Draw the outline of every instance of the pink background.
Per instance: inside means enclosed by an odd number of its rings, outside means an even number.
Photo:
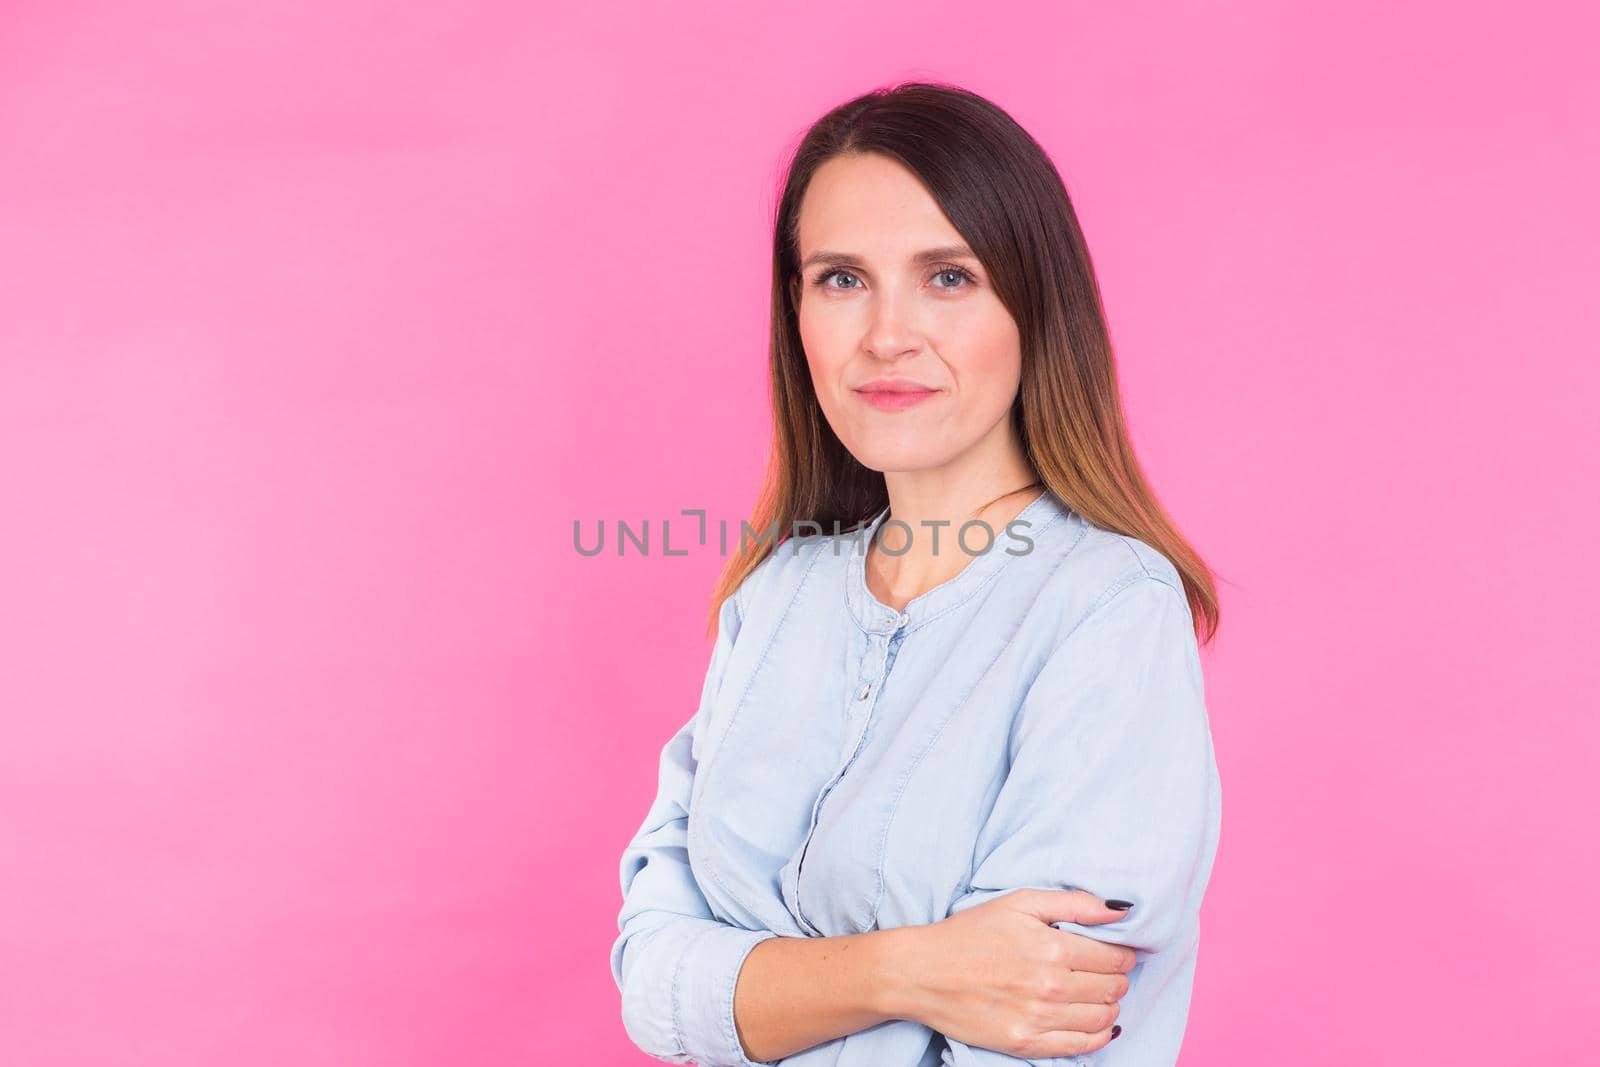
[[[737,524],[763,467],[768,221],[784,152],[824,109],[874,85],[924,76],[966,84],[1009,109],[1053,154],[1075,199],[1106,292],[1136,444],[1162,497],[1222,578],[1223,632],[1205,662],[1226,806],[1184,1064],[1566,1063],[1593,1056],[1600,1032],[1594,837],[1600,672],[1596,665],[1597,162],[1592,24],[1577,5],[1327,3],[942,5],[362,4],[9,3],[0,17],[0,1061],[13,1065],[648,1063],[626,1040],[607,960],[620,900],[617,859],[651,799],[660,744],[692,712],[706,664],[705,601],[722,557],[673,528],[684,557],[578,557],[572,521],[660,520],[696,506]]]

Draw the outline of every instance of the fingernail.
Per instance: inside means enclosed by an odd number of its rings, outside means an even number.
[[[1110,1040],[1114,1040],[1119,1036],[1122,1031],[1122,1027],[1116,1024],[1113,1028]]]
[[[1103,902],[1108,907],[1115,910],[1128,910],[1133,906],[1133,902],[1117,899],[1108,899]]]

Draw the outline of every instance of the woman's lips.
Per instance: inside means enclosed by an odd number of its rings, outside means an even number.
[[[858,390],[858,394],[869,404],[881,410],[892,411],[911,407],[937,394],[938,390],[892,391],[881,390],[877,391]]]

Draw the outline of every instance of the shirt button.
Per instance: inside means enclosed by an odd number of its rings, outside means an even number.
[[[857,695],[857,700],[864,700],[869,696],[871,689],[871,684],[869,683],[864,685],[859,691]]]
[[[904,628],[910,621],[908,613],[900,613],[897,618],[897,626]]]

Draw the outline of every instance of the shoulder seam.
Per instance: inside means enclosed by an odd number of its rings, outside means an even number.
[[[1145,575],[1149,576],[1151,573],[1143,558],[1133,544],[1131,539],[1127,536],[1122,534],[1117,534],[1118,539],[1128,551]]]
[[[1152,572],[1141,562],[1141,571],[1127,573],[1111,583],[1091,604],[1079,617],[1055,645],[1053,651],[1060,648],[1075,632],[1107,603],[1123,591],[1144,579],[1165,587],[1177,594],[1181,600],[1186,600],[1183,590],[1162,576]]]

